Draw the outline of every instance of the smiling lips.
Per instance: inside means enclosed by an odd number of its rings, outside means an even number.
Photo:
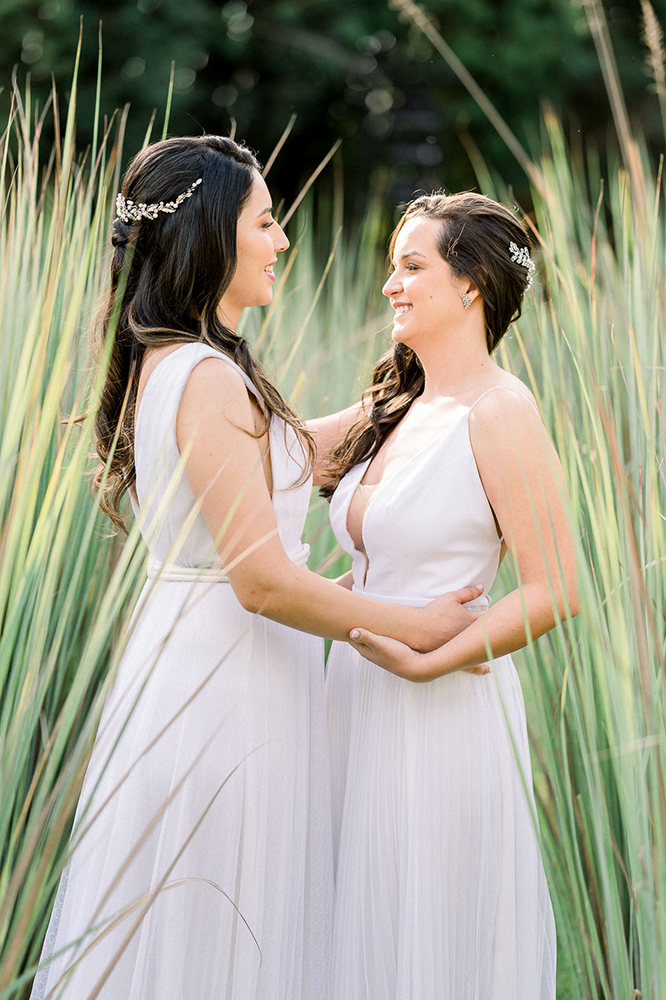
[[[277,258],[271,262],[264,268],[264,272],[271,276],[272,279],[275,280],[275,275],[273,269],[273,267],[277,260]]]
[[[405,314],[409,311],[413,309],[413,305],[406,303],[391,303],[395,311],[395,318],[396,318]]]

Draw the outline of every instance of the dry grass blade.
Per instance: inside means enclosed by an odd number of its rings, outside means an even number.
[[[626,168],[630,177],[632,194],[636,210],[642,219],[646,210],[646,205],[644,196],[645,182],[642,164],[636,143],[633,139],[626,106],[603,6],[601,0],[582,0],[599,59]]]
[[[662,28],[658,21],[652,5],[648,0],[641,0],[643,19],[643,41],[647,50],[647,66],[654,80],[654,88],[659,101],[664,137],[666,141],[666,71],[665,67],[666,55]]]
[[[266,178],[270,170],[275,162],[289,135],[297,119],[297,114],[292,114],[289,121],[268,160],[262,172],[262,177]]]
[[[287,224],[305,197],[315,181],[340,147],[342,140],[337,140],[324,158],[310,176],[292,204],[283,219],[279,220],[283,229]]]
[[[169,82],[168,86],[164,120],[161,138],[164,139],[167,137],[174,87],[175,71],[175,61],[172,61],[171,65]]]

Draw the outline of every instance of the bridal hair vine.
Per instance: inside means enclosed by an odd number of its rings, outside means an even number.
[[[533,276],[536,270],[536,267],[530,255],[529,247],[524,247],[520,248],[514,241],[509,242],[509,249],[512,261],[526,268],[527,272],[527,280],[526,291],[532,287],[533,281]]]
[[[133,221],[139,221],[142,217],[153,219],[161,212],[171,214],[175,212],[184,200],[191,197],[197,187],[201,184],[203,179],[199,178],[185,191],[178,195],[175,200],[168,202],[161,202],[149,204],[141,203],[136,204],[131,200],[124,197],[122,193],[117,194],[116,205],[117,215],[120,220],[127,224]]]

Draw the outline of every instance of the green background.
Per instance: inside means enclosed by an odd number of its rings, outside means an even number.
[[[114,3],[85,0],[0,0],[0,116],[6,117],[10,100],[12,67],[17,66],[21,84],[29,70],[35,93],[44,100],[52,72],[62,96],[71,77],[81,16],[84,28],[78,119],[80,138],[92,135],[98,47],[98,23],[103,21],[103,113],[131,103],[125,148],[128,155],[140,146],[153,109],[157,108],[156,131],[161,133],[171,62],[177,64],[170,134],[229,131],[231,115],[237,120],[237,132],[266,160],[293,112],[299,115],[290,139],[271,176],[277,194],[289,198],[338,138],[342,138],[347,205],[359,211],[377,171],[390,178],[390,196],[395,203],[410,196],[415,189],[441,187],[456,190],[476,184],[463,141],[475,143],[493,169],[524,198],[528,196],[522,172],[466,91],[428,41],[381,0],[230,0],[120,0]],[[441,32],[525,144],[535,148],[541,104],[547,101],[562,115],[571,137],[606,148],[610,114],[598,62],[581,3],[562,0],[433,0],[428,5]],[[621,6],[605,6],[630,115],[657,152],[660,132],[659,112],[644,62],[640,0],[628,0]],[[653,6],[662,25],[666,20],[666,0],[655,0]]]

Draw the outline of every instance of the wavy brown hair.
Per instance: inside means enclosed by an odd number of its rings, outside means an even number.
[[[119,528],[126,530],[121,501],[135,483],[134,432],[137,386],[145,349],[192,342],[206,343],[234,360],[253,381],[265,405],[265,434],[273,413],[281,417],[299,436],[312,463],[313,441],[299,418],[261,368],[245,340],[221,322],[217,307],[235,272],[237,260],[237,221],[251,190],[259,164],[249,149],[225,137],[205,135],[199,137],[171,138],[149,145],[132,160],[122,183],[122,195],[136,205],[172,201],[202,177],[202,181],[175,211],[126,223],[117,218],[112,227],[111,287],[99,324],[99,339],[114,338],[95,426],[97,452],[101,463],[95,472],[94,489],[101,492],[100,507]]]
[[[408,205],[391,237],[389,251],[392,259],[396,239],[406,222],[416,217],[430,218],[442,223],[436,249],[458,277],[468,277],[478,290],[483,304],[488,349],[492,354],[511,323],[520,316],[523,295],[528,284],[528,273],[525,267],[511,260],[509,244],[513,242],[520,247],[529,246],[529,239],[521,224],[509,209],[485,196],[470,192],[452,195],[438,194],[420,196]],[[379,361],[373,371],[370,385],[365,397],[368,404],[363,414],[332,454],[321,495],[330,498],[341,479],[356,464],[375,456],[392,430],[406,414],[414,400],[423,393],[425,376],[416,352],[397,342]]]

